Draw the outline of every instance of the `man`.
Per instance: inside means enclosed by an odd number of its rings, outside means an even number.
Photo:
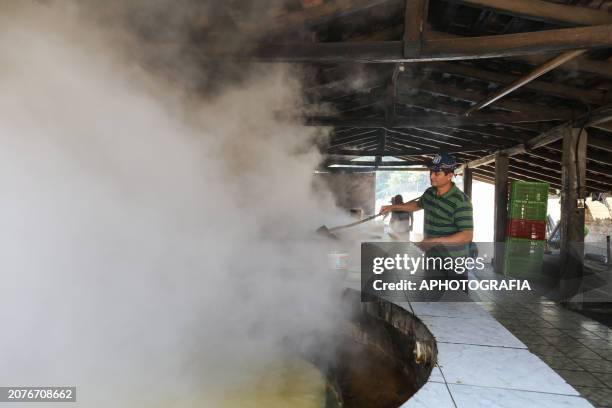
[[[424,235],[423,244],[469,244],[473,237],[473,212],[470,200],[452,181],[455,170],[458,166],[454,156],[443,153],[435,156],[430,165],[430,179],[432,187],[428,188],[420,198],[406,203],[388,205],[381,208],[381,213],[394,212],[412,212],[424,209]]]
[[[429,166],[431,187],[426,190],[420,198],[407,203],[387,205],[381,208],[381,213],[400,211],[409,212],[424,210],[424,239],[417,245],[426,251],[427,258],[451,258],[468,257],[470,253],[470,244],[473,238],[473,211],[471,201],[452,181],[455,170],[458,166],[456,159],[451,155],[444,153],[436,155]],[[435,268],[429,270],[431,276],[438,272],[452,279],[467,279],[467,273],[454,273],[448,270],[441,270]]]

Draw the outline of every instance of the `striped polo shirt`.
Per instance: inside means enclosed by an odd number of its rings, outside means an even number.
[[[424,234],[425,238],[444,236],[448,236],[461,231],[473,229],[473,209],[469,197],[465,194],[453,183],[451,189],[441,196],[437,195],[435,187],[428,188],[419,199],[419,207],[424,208]],[[465,250],[452,250],[450,256],[467,256],[467,245]],[[433,253],[428,255],[433,256]]]

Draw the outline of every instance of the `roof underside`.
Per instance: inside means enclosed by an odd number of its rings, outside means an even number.
[[[227,18],[221,21],[257,43],[252,58],[267,60],[296,62],[303,65],[305,112],[321,112],[304,118],[304,123],[313,126],[329,126],[333,128],[330,144],[321,147],[328,159],[321,165],[333,171],[339,169],[355,171],[370,171],[382,165],[386,168],[425,164],[438,150],[453,151],[461,162],[468,163],[500,150],[525,146],[510,155],[509,179],[549,182],[552,188],[561,188],[561,139],[539,147],[531,142],[539,136],[564,126],[586,129],[588,133],[587,162],[587,188],[589,192],[610,192],[612,183],[612,128],[610,104],[612,82],[612,1],[592,0],[429,0],[407,0],[425,6],[421,37],[414,42],[407,42],[415,32],[410,22],[418,24],[418,18],[405,0],[293,0],[281,2],[259,14],[255,24],[251,11],[230,0],[223,8]],[[468,109],[562,53],[585,48],[584,54],[571,56],[566,62],[539,76],[486,107],[466,116]],[[474,167],[473,178],[491,182],[494,178],[494,163]],[[403,161],[382,161],[384,156],[392,156]],[[605,119],[591,120],[598,113]],[[526,41],[518,33],[527,33]]]

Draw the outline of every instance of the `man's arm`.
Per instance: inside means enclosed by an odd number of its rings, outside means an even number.
[[[447,236],[435,237],[428,238],[423,240],[422,242],[427,243],[433,243],[456,244],[467,244],[471,242],[473,238],[473,230],[467,229]]]
[[[394,211],[405,212],[412,212],[417,211],[423,209],[419,205],[417,200],[413,200],[406,203],[400,204],[382,206],[379,214],[383,214]]]

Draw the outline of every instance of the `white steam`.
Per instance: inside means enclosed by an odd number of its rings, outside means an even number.
[[[25,2],[4,2],[0,7],[0,319],[3,325],[0,347],[0,385],[77,385],[79,407],[210,406],[211,391],[237,383],[252,374],[248,369],[278,352],[280,341],[334,325],[335,296],[323,271],[324,249],[301,238],[319,226],[330,202],[311,193],[312,170],[321,158],[306,148],[316,134],[310,129],[276,122],[274,112],[297,106],[298,87],[284,70],[273,68],[205,103],[150,74],[128,58],[131,48],[119,47],[117,33],[108,38],[104,32],[72,17],[77,14]]]

